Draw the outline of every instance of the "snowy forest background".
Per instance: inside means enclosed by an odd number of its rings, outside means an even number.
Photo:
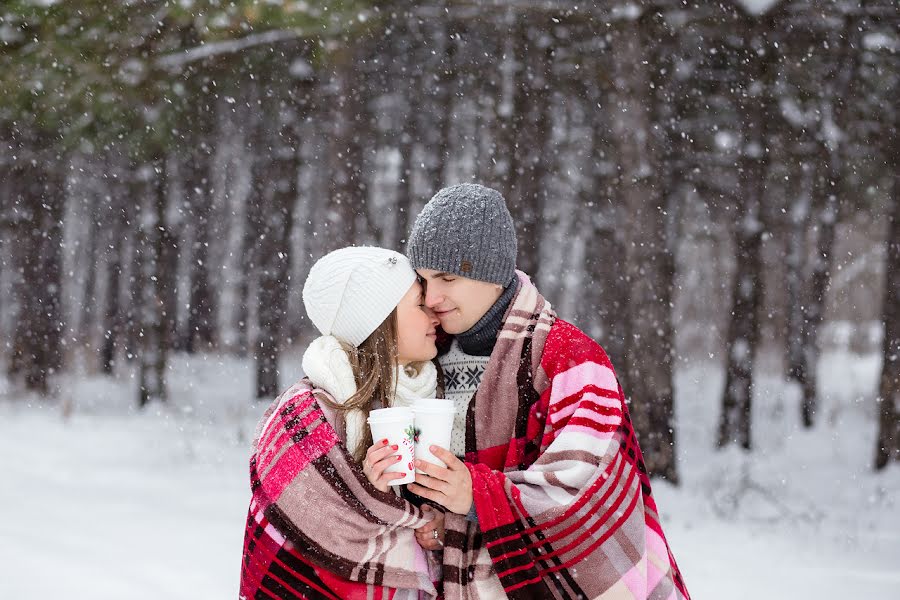
[[[61,591],[83,598],[217,598],[235,595],[247,485],[247,450],[254,423],[270,399],[300,376],[299,357],[312,334],[299,293],[311,263],[327,251],[352,243],[401,248],[417,212],[438,188],[461,181],[479,181],[503,192],[519,228],[519,262],[555,308],[603,344],[623,381],[675,555],[695,598],[890,596],[900,585],[900,519],[900,200],[898,196],[898,11],[893,0],[751,0],[714,2],[410,1],[16,0],[0,6],[0,448],[0,508],[13,517],[0,525],[1,596],[36,597]],[[57,578],[35,578],[50,565]]]

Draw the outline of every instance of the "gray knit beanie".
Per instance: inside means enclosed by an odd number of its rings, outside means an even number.
[[[515,273],[517,242],[513,221],[502,195],[496,190],[477,184],[464,183],[444,188],[437,192],[417,217],[408,241],[407,254],[414,269],[422,268],[455,274],[464,277],[504,285],[511,281]]]

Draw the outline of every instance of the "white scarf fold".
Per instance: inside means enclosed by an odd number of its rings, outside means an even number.
[[[338,340],[332,336],[323,336],[314,340],[303,354],[302,367],[305,374],[315,386],[329,393],[338,404],[342,404],[358,391],[349,358]],[[408,367],[397,366],[395,371],[396,393],[390,406],[410,406],[415,399],[435,397],[437,385],[437,372],[433,363],[429,361],[423,363],[418,373]],[[362,442],[362,434],[366,425],[363,411],[355,409],[345,412],[346,446],[350,454],[355,454],[357,448]]]

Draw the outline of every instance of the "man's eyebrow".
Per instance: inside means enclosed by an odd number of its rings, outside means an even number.
[[[434,279],[448,277],[456,277],[456,275],[452,273],[444,272],[441,272],[434,274],[429,277],[430,279]]]

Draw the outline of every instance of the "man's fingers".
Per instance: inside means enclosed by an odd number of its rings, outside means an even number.
[[[438,458],[446,464],[449,470],[455,470],[460,467],[464,467],[464,463],[451,452],[450,451],[439,446],[430,446],[429,450]]]
[[[448,482],[424,474],[416,473],[416,483],[447,495],[451,487]]]
[[[432,477],[446,481],[448,481],[451,473],[451,471],[446,468],[421,460],[415,460],[415,466],[428,475]]]
[[[440,503],[440,498],[444,497],[444,494],[414,483],[408,485],[408,490],[423,498]]]

